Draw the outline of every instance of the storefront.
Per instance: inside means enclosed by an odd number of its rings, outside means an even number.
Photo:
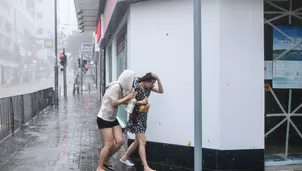
[[[193,115],[193,58],[189,58],[193,53],[193,22],[192,3],[181,0],[176,1],[149,1],[131,4],[119,1],[114,5],[112,1],[100,19],[104,21],[102,26],[103,30],[101,46],[105,49],[106,58],[106,82],[117,79],[121,72],[126,69],[133,69],[140,77],[150,71],[156,73],[162,78],[165,89],[165,94],[161,96],[153,94],[150,98],[152,108],[148,117],[148,130],[147,132],[148,142],[153,149],[148,149],[148,158],[152,162],[163,162],[162,159],[173,161],[166,163],[176,166],[180,166],[193,167],[194,124]],[[120,106],[118,116],[120,124],[124,127],[127,120],[127,116],[124,109]],[[179,126],[179,119],[184,123],[190,123],[183,128]],[[185,106],[179,105],[180,99],[185,99]],[[168,156],[161,156],[162,152],[154,149],[162,149]],[[129,134],[129,141],[132,141],[134,136]],[[185,153],[185,155],[172,155],[177,153]],[[110,7],[115,7],[110,14]],[[179,27],[179,23],[182,23],[180,29],[174,29]],[[171,136],[176,133],[179,136]],[[187,117],[180,117],[185,114]],[[173,9],[168,6],[172,5]]]
[[[264,5],[265,9],[264,16],[264,28],[265,54],[264,52],[265,65],[265,145],[266,165],[279,165],[302,164],[302,129],[301,125],[302,121],[302,109],[301,92],[302,86],[302,61],[302,48],[301,44],[302,40],[302,19],[301,15],[302,11],[302,2],[298,0],[292,0],[280,2],[265,0]]]
[[[19,65],[16,63],[11,62],[7,61],[0,60],[0,75],[1,84],[5,86],[16,84],[18,84],[20,80],[19,77],[20,76]]]
[[[127,32],[126,28],[126,24],[125,23],[123,27],[117,35],[116,46],[116,65],[117,73],[116,78],[118,78],[121,73],[128,68],[127,57],[127,36],[126,32]],[[127,123],[127,114],[125,110],[125,106],[119,106],[118,114],[118,118],[120,123],[122,127],[125,127]]]
[[[118,27],[116,28],[115,32],[110,39],[107,39],[108,43],[105,45],[106,44],[101,45],[102,50],[103,49],[107,49],[104,51],[105,56],[103,57],[105,60],[104,62],[105,66],[104,66],[106,73],[105,71],[105,76],[106,84],[107,84],[117,79],[122,72],[127,69],[128,69],[128,62],[127,37],[127,17],[124,17],[123,21],[120,22]],[[124,106],[120,106],[118,112],[118,119],[122,127],[126,126],[127,119],[127,115],[125,111],[125,107]],[[100,17],[103,21],[104,17],[104,16]],[[102,86],[105,87],[105,85]]]
[[[201,36],[202,44],[202,111],[202,140],[203,169],[216,170],[264,170],[265,165],[277,165],[302,164],[302,137],[301,130],[302,102],[300,97],[302,88],[301,69],[302,13],[302,2],[298,0],[275,1],[271,0],[215,0],[202,0],[202,32]],[[101,16],[102,24],[102,38],[100,46],[104,49],[103,57],[104,71],[103,76],[107,83],[116,79],[122,71],[129,68],[133,70],[140,76],[148,72],[156,72],[161,78],[165,88],[165,94],[160,96],[154,95],[150,96],[151,109],[148,119],[148,128],[147,132],[148,142],[148,159],[152,162],[161,163],[188,168],[193,168],[194,155],[193,151],[194,143],[194,80],[193,41],[194,37],[193,24],[193,2],[184,0],[153,0],[130,3],[124,1],[108,0]],[[119,120],[123,126],[127,117],[122,107],[119,111]],[[129,134],[129,141],[135,137]]]
[[[158,1],[154,0],[130,4],[120,1],[115,4],[111,1],[101,18],[103,22],[104,33],[101,46],[106,49],[106,72],[107,83],[112,74],[112,80],[116,80],[118,76],[123,70],[128,68],[134,70],[140,77],[148,72],[156,72],[161,78],[165,88],[165,94],[161,96],[153,94],[149,99],[152,106],[148,119],[148,129],[147,133],[148,143],[148,158],[151,162],[163,163],[175,166],[193,168],[194,156],[193,150],[194,142],[194,105],[193,38],[193,1],[176,0]],[[251,29],[247,22],[246,17],[239,18],[240,24],[232,23],[235,27],[220,20],[221,16],[209,11],[220,10],[217,4],[211,1],[204,1],[203,16],[203,42],[208,42],[203,45],[203,61],[208,67],[204,67],[203,72],[208,74],[203,75],[203,87],[205,92],[203,96],[203,143],[204,168],[211,169],[217,168],[217,164],[224,168],[233,169],[231,166],[237,165],[236,161],[244,162],[241,167],[247,169],[264,169],[264,138],[263,133],[264,127],[263,108],[264,104],[263,83],[263,47],[261,43],[255,46],[254,42],[261,42],[263,34],[263,12],[262,3],[250,3],[246,1],[238,4],[229,4],[234,1],[230,0],[225,5],[226,10],[232,9],[233,13],[223,17],[223,21],[227,21],[241,14],[245,17],[247,12],[259,8],[251,17],[255,22]],[[219,152],[226,161],[229,155],[236,160],[227,162],[227,166],[214,160]],[[236,52],[244,55],[244,61],[230,53],[227,49],[232,49],[235,45],[243,50]],[[249,42],[239,43],[245,39],[236,38],[233,43],[227,40],[238,35],[248,35]],[[227,80],[221,79],[225,77],[232,81],[233,86],[229,86],[229,92],[225,90],[226,96],[222,92]],[[126,121],[126,117],[124,110],[120,108],[119,113],[119,120],[122,126]],[[253,61],[255,72],[245,69],[249,61]],[[255,85],[245,84],[243,75],[249,75],[249,81],[255,82]],[[240,72],[234,70],[231,64],[224,57],[236,62],[237,68]],[[236,92],[251,89],[243,98]],[[238,94],[238,98],[233,100],[231,104],[229,99],[231,94]],[[242,142],[242,138],[247,136],[248,131],[249,139]],[[247,6],[241,10],[233,11],[238,7]],[[222,29],[215,29],[218,22]],[[234,111],[234,105],[242,104]],[[129,141],[135,137],[129,134]],[[228,119],[233,115],[237,120]],[[218,42],[226,42],[222,47]],[[116,7],[110,12],[111,6]],[[250,165],[249,160],[255,161]],[[257,61],[253,56],[258,56]],[[225,34],[231,37],[221,36]],[[223,109],[227,113],[221,113]],[[252,126],[259,124],[256,128]]]

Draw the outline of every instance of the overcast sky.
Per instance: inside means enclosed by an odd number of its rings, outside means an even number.
[[[60,19],[62,25],[59,26],[62,28],[64,24],[64,31],[69,32],[70,32],[77,29],[77,22],[76,15],[75,11],[74,0],[58,0],[58,6],[59,12],[58,16]]]

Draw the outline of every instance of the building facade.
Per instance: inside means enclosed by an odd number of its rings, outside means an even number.
[[[0,81],[2,85],[7,85],[20,83],[24,82],[22,73],[29,72],[27,78],[32,78],[33,72],[30,65],[24,65],[24,62],[30,60],[34,58],[34,53],[33,55],[35,40],[35,25],[34,20],[35,10],[34,1],[24,1],[20,0],[16,1],[9,1],[5,0],[0,2],[1,3],[0,8],[1,8],[0,17],[1,25],[0,29],[1,39],[0,47],[2,51],[1,53],[0,62],[1,68]]]
[[[55,58],[53,57],[55,56],[53,51],[54,45],[54,7],[54,3],[53,1],[43,0],[35,0],[36,2],[36,13],[35,17],[36,29],[36,56],[38,60],[37,75],[38,73],[40,77],[44,77],[51,72],[53,63],[54,63]]]
[[[194,8],[192,0],[168,0],[130,1],[108,0],[104,4],[99,6],[99,20],[101,24],[101,40],[96,42],[100,47],[99,63],[100,87],[104,87],[110,82],[116,80],[121,72],[126,69],[133,69],[140,77],[148,72],[154,72],[160,76],[165,88],[165,94],[160,96],[154,95],[150,96],[151,110],[148,116],[147,145],[148,157],[149,162],[160,163],[190,169],[194,169],[194,147],[202,146],[202,164],[204,170],[264,170],[265,166],[276,165],[300,164],[302,148],[298,143],[302,142],[301,113],[302,101],[299,99],[302,87],[300,75],[302,29],[302,3],[297,0],[286,0],[282,1],[268,0],[201,0],[201,46],[194,49]],[[196,130],[194,126],[194,79],[194,52],[197,49],[201,50],[202,68],[202,95],[201,130]],[[127,114],[121,109],[118,118],[121,125],[125,126],[127,119]],[[195,131],[201,132],[202,143],[195,145]],[[133,141],[134,135],[128,134],[129,142]],[[77,6],[77,11],[82,9]]]
[[[15,45],[13,39],[13,25],[12,21],[13,17],[13,8],[11,4],[7,1],[1,1],[0,4],[0,40],[1,60],[0,80],[1,84],[8,83],[12,82],[11,81],[10,76],[14,74],[10,74],[12,73],[14,69],[18,68],[18,63],[17,65],[16,60],[10,59],[13,55],[13,53]]]

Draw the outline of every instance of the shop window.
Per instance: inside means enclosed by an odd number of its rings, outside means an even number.
[[[109,64],[108,69],[108,78],[109,82],[110,82],[114,81],[112,79],[112,45],[110,45],[108,49],[108,66]]]
[[[126,31],[124,31],[117,40],[117,48],[116,46],[117,52],[117,75],[119,76],[123,71],[127,69],[127,56],[126,39]]]
[[[126,44],[127,37],[126,39],[127,35],[126,32],[127,32],[126,28],[126,24],[118,35],[117,42],[116,41],[117,57],[116,65],[117,67],[117,77],[125,70],[127,69],[127,42]],[[124,107],[123,105],[119,107],[118,113],[118,117],[119,121],[122,126],[125,126],[127,122],[127,114],[125,111],[125,105]],[[126,93],[125,91],[124,93]]]
[[[40,35],[44,34],[43,33],[43,28],[38,28],[37,30],[37,34]]]
[[[302,30],[302,19],[301,15],[302,11],[302,0],[278,1],[271,1],[265,0],[264,9],[265,18],[264,33],[264,47],[265,52],[264,56],[265,64],[265,133],[265,148],[266,162],[283,162],[283,164],[288,164],[299,161],[302,165],[302,97]]]
[[[5,26],[5,30],[8,32],[12,32],[12,24],[7,21],[6,20]]]
[[[2,17],[0,17],[0,28],[4,27],[3,26],[3,23],[4,21]]]
[[[44,18],[43,17],[43,14],[38,12],[37,14],[37,18],[40,19]]]

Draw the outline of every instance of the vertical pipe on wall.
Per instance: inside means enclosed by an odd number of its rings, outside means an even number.
[[[195,0],[193,1],[194,29],[194,171],[202,171],[202,118],[202,72],[201,65],[202,67],[201,50],[201,0]]]
[[[100,100],[102,100],[103,96],[103,81],[104,77],[103,76],[103,55],[104,51],[102,46],[100,46],[100,61],[99,59],[100,65],[100,76],[99,80],[100,90]]]
[[[103,61],[102,59],[103,63],[103,82],[104,80],[103,85],[102,97],[105,93],[106,85],[106,47],[103,47],[104,52],[103,53]]]

